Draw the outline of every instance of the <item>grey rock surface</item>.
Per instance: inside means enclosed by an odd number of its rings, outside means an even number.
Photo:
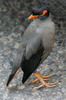
[[[11,1],[13,2],[13,6],[10,1],[6,0],[4,0],[8,2],[5,2],[0,0],[0,100],[33,100],[66,100],[66,39],[64,38],[66,35],[63,37],[62,33],[64,32],[64,35],[66,31],[61,27],[61,29],[58,28],[60,27],[57,27],[56,32],[56,41],[55,46],[52,51],[50,55],[41,66],[38,70],[40,71],[41,75],[47,75],[52,73],[56,73],[56,75],[52,77],[48,80],[48,82],[59,81],[59,83],[54,87],[49,88],[45,87],[42,88],[38,90],[32,91],[33,88],[39,85],[40,82],[35,83],[33,84],[29,83],[29,81],[35,79],[35,76],[33,75],[32,74],[28,80],[27,80],[25,84],[22,84],[22,76],[23,72],[20,72],[15,79],[14,78],[12,82],[11,88],[7,89],[6,87],[6,83],[9,75],[11,71],[11,68],[10,61],[14,59],[14,55],[15,56],[19,45],[21,41],[21,38],[25,29],[30,22],[28,20],[27,22],[27,17],[30,13],[29,10],[31,8],[27,9],[26,10],[25,4],[27,7],[30,0],[23,0],[28,3],[25,3],[21,6],[25,6],[21,9],[22,11],[22,13],[18,13],[20,11],[19,6],[20,4],[17,3],[17,8],[15,12],[14,8],[15,6],[14,4],[15,0]],[[21,19],[25,14],[23,13],[27,13],[27,15],[26,17],[25,15],[25,20]],[[33,5],[36,4],[35,1],[29,3]],[[13,7],[13,12],[11,8],[11,7]],[[23,9],[25,10],[22,10]],[[17,11],[17,14],[16,12]]]

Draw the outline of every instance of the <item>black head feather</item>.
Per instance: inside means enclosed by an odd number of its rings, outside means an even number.
[[[38,19],[44,19],[49,16],[49,12],[50,12],[49,8],[46,6],[42,6],[44,7],[38,6],[40,7],[34,8],[32,10],[32,14],[35,15],[41,15],[44,10],[45,10],[49,11],[46,13],[46,15],[38,17],[40,18]]]

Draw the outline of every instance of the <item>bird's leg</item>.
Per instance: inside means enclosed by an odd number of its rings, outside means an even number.
[[[42,84],[43,85],[39,85],[39,86],[34,88],[33,90],[36,89],[38,89],[44,86],[48,87],[52,87],[56,85],[58,82],[54,82],[50,83],[45,82],[46,79],[47,81],[46,77],[47,78],[51,76],[54,76],[52,75],[51,75],[47,76],[49,75],[45,76],[39,76],[41,75],[37,72],[36,72],[34,73],[33,73],[38,79]],[[37,80],[37,79],[36,78],[36,80]]]
[[[40,76],[44,79],[42,80],[49,80],[46,78],[48,78],[52,76],[56,75],[55,72],[54,74],[44,75]],[[34,83],[38,81],[39,79],[37,77],[36,79],[31,81],[31,83]]]

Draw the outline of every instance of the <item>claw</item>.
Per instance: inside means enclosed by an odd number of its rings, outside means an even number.
[[[55,75],[57,75],[55,73],[53,74],[46,75],[40,76],[44,79],[42,80],[48,80],[50,79],[46,79]],[[34,83],[40,80],[37,78],[36,79],[29,82],[30,83]]]
[[[45,80],[49,80],[46,78],[48,78],[55,75],[55,74],[46,75],[40,76],[41,75],[37,72],[33,74],[39,79],[32,80],[31,82],[33,83],[38,81],[39,80],[42,84],[37,87],[34,87],[33,90],[38,89],[44,86],[48,87],[52,87],[56,86],[56,84],[60,83],[58,81],[50,83],[45,82]]]

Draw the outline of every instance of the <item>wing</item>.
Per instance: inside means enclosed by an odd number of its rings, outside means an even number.
[[[44,46],[43,48],[41,44],[35,54],[32,55],[28,61],[25,57],[23,60],[21,64],[21,67],[24,73],[23,76],[22,82],[25,83],[25,82],[34,71],[35,71],[39,64],[41,60],[42,55],[43,55],[44,50]]]
[[[44,47],[41,45],[40,45],[36,53],[31,56],[29,60],[27,60],[24,56],[24,58],[21,64],[21,67],[24,73],[23,72],[23,76],[22,83],[26,83],[25,82],[29,77],[37,68],[42,62],[43,64],[43,61],[47,58],[50,53],[52,48],[48,49],[49,50],[44,50]]]

